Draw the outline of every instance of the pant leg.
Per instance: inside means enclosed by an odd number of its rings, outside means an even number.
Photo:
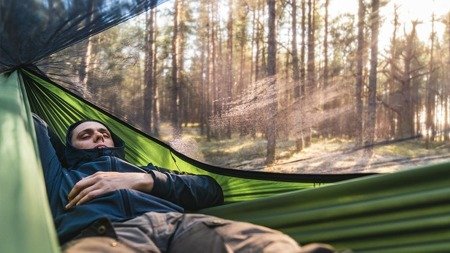
[[[281,232],[264,227],[249,223],[228,220],[206,215],[199,214],[161,213],[150,212],[130,220],[123,222],[115,222],[113,225],[119,241],[139,252],[164,253],[195,253],[199,252],[224,253],[233,252],[238,253],[255,252],[268,253],[272,252],[277,253],[281,252],[286,253],[294,252],[299,253],[331,253],[335,251],[331,246],[324,244],[311,244],[300,247],[296,241]]]
[[[130,220],[122,222],[112,222],[113,226],[119,241],[133,248],[138,252],[159,253],[165,253],[169,247],[173,236],[178,227],[183,216],[183,214],[174,212],[164,213],[149,212]],[[188,252],[192,253],[196,252]]]
[[[293,252],[302,252],[300,247],[296,241],[281,232],[264,227],[249,223],[232,221],[205,215],[195,214],[185,214],[175,234],[169,249],[169,253],[196,252],[234,252],[239,253],[252,252],[272,252],[277,253],[282,252],[286,253]]]

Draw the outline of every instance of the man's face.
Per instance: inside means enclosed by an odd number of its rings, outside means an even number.
[[[71,138],[72,146],[78,149],[86,149],[101,148],[114,147],[114,143],[111,134],[105,126],[100,123],[93,121],[88,121],[82,123],[73,129]]]

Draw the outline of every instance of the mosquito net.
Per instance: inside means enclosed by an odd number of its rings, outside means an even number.
[[[43,26],[26,25],[26,31],[19,31],[20,38],[8,38],[7,46],[14,46],[12,57],[19,57],[18,50],[27,52],[20,63],[27,64],[39,60],[38,67],[53,80],[143,131],[162,140],[189,157],[210,164],[234,169],[289,173],[385,173],[448,160],[448,95],[450,51],[449,34],[449,2],[437,1],[423,8],[407,1],[391,1],[375,8],[368,3],[350,3],[302,1],[277,3],[273,27],[270,26],[269,10],[265,1],[166,1],[154,9],[69,47],[74,42],[131,16],[139,10],[159,3],[138,3],[132,6],[126,1],[77,4],[53,1],[53,8],[44,10],[53,13],[49,19],[39,19]],[[62,10],[75,16],[62,24],[57,18]],[[44,32],[28,27],[51,27],[51,32]],[[13,42],[24,38],[34,42],[23,45]],[[36,22],[28,18],[26,24]],[[59,51],[46,58],[52,51]]]

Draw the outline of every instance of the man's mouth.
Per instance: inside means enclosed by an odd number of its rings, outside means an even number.
[[[94,147],[100,149],[107,148],[107,146],[103,145],[98,145]]]

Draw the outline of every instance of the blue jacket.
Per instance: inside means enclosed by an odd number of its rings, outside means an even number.
[[[43,165],[48,197],[53,217],[60,242],[64,243],[78,235],[80,231],[99,219],[107,218],[111,222],[128,220],[148,212],[182,212],[186,209],[193,210],[204,208],[223,203],[223,196],[222,189],[214,179],[208,176],[190,175],[182,175],[170,173],[151,165],[141,168],[127,162],[123,159],[124,149],[123,142],[114,135],[116,147],[112,148],[81,150],[74,148],[68,143],[65,149],[67,168],[62,167],[60,162],[56,159],[53,151],[52,157],[46,157],[46,147],[50,147],[48,135],[40,136],[39,127],[36,127]],[[149,173],[154,178],[154,187],[150,194],[128,189],[117,190],[97,197],[85,203],[66,210],[65,206],[68,202],[68,194],[75,184],[83,178],[100,171],[105,171]]]

